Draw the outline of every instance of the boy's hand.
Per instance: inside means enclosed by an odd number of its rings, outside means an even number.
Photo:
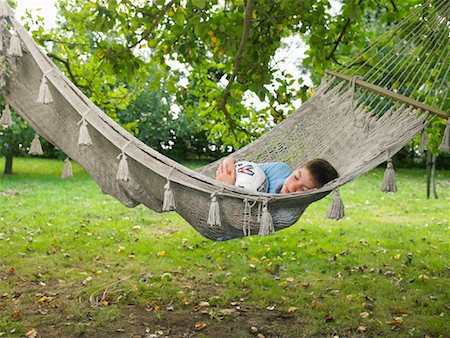
[[[235,160],[232,158],[226,158],[219,166],[216,172],[216,180],[232,185],[234,185],[236,181],[236,175],[235,168],[234,163],[235,165]]]

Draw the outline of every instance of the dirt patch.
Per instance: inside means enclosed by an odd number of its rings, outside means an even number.
[[[36,328],[42,337],[96,337],[100,338],[113,337],[126,338],[189,337],[201,336],[206,337],[255,337],[259,334],[265,337],[288,337],[291,336],[279,330],[283,325],[286,329],[291,325],[298,327],[300,323],[292,316],[286,316],[277,312],[265,313],[255,311],[239,312],[233,315],[214,318],[209,314],[196,312],[188,310],[167,311],[156,313],[135,305],[129,305],[121,307],[122,316],[105,324],[101,327],[96,327],[95,322],[59,323],[51,325],[42,325]]]

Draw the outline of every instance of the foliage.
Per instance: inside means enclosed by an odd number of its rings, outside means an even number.
[[[148,76],[157,67],[160,71],[149,84],[152,89],[159,89],[163,78],[175,104],[182,108],[182,119],[194,119],[209,141],[237,148],[246,144],[283,119],[293,108],[295,99],[307,99],[308,87],[301,79],[294,79],[292,74],[280,71],[274,61],[275,52],[292,36],[301,35],[308,47],[307,56],[300,64],[302,72],[310,74],[315,84],[319,82],[325,68],[348,61],[353,52],[362,50],[368,41],[405,15],[419,0],[396,2],[391,0],[375,1],[348,1],[341,4],[333,2],[334,6],[342,6],[338,14],[332,13],[331,1],[266,0],[262,1],[225,0],[155,1],[149,2],[112,0],[108,1],[59,0],[59,26],[46,33],[39,18],[29,18],[29,22],[40,26],[32,35],[49,51],[51,57],[66,72],[70,79],[110,115],[117,119],[117,110],[124,111],[129,103],[140,91]],[[253,108],[244,102],[250,92],[268,105],[263,108]]]
[[[160,89],[152,89],[150,83],[155,76],[152,73],[147,84],[143,86],[142,91],[133,98],[127,108],[118,112],[117,115],[120,123],[139,139],[154,149],[168,156],[179,159],[209,159],[217,157],[221,147],[215,143],[208,141],[204,130],[195,119],[190,117],[184,107],[180,107],[180,111],[176,112],[172,107],[174,106],[173,99],[164,84],[162,79]]]
[[[0,125],[0,156],[8,156],[12,157],[17,156],[22,156],[26,154],[29,149],[29,146],[34,136],[33,130],[20,118],[12,111],[11,115],[13,123],[11,127],[4,125]],[[0,103],[1,111],[3,111],[5,107],[4,99],[0,96]]]
[[[383,170],[375,170],[342,187],[340,192],[346,207],[346,217],[338,222],[323,218],[331,202],[331,195],[310,206],[296,225],[266,238],[256,236],[216,243],[206,240],[175,213],[158,214],[141,207],[128,209],[109,196],[100,193],[97,185],[77,165],[73,165],[74,179],[60,180],[64,161],[33,159],[16,159],[17,175],[0,177],[0,327],[0,334],[10,337],[23,336],[34,328],[42,337],[155,335],[162,336],[247,337],[252,326],[265,336],[312,337],[346,336],[397,337],[438,337],[447,335],[449,231],[448,211],[450,175],[448,170],[438,172],[439,200],[425,200],[424,169],[397,171],[399,192],[395,194],[380,193],[379,187],[383,178]]]

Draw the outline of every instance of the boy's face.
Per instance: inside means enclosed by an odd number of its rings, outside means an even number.
[[[281,194],[291,193],[305,191],[313,189],[317,187],[316,183],[314,181],[310,172],[307,168],[302,167],[295,170],[285,181],[280,191]]]

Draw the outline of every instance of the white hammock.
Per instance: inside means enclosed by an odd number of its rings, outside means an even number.
[[[0,15],[11,24],[12,32],[2,29],[2,40],[10,45],[6,60],[7,71],[1,75],[2,91],[9,105],[43,137],[61,149],[84,168],[100,186],[103,192],[116,198],[129,208],[141,204],[157,211],[175,210],[201,234],[213,240],[223,240],[250,234],[269,234],[294,224],[309,204],[322,198],[336,188],[388,160],[426,126],[429,112],[448,119],[448,88],[449,54],[449,2],[440,0],[423,6],[359,57],[366,62],[355,61],[359,66],[328,73],[314,95],[299,110],[261,138],[237,152],[234,156],[258,162],[281,161],[295,167],[313,158],[325,158],[339,171],[340,178],[318,189],[288,195],[253,193],[215,181],[212,176],[218,163],[213,163],[197,171],[193,171],[162,155],[133,137],[98,108],[64,76],[33,40],[1,0]],[[390,47],[393,52],[385,52],[384,47]],[[428,44],[434,46],[431,53]],[[356,77],[363,74],[364,80]],[[421,20],[425,14],[428,20]]]

